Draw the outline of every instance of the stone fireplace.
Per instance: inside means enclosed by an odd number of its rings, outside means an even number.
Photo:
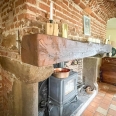
[[[1,68],[1,74],[6,73],[4,70],[6,70],[12,78],[13,82],[11,87],[12,93],[10,91],[7,93],[13,102],[9,103],[12,107],[11,112],[6,112],[11,115],[24,116],[37,116],[38,114],[38,102],[39,104],[38,97],[38,82],[42,81],[46,79],[52,75],[54,68],[53,69],[53,64],[60,62],[71,60],[80,57],[78,58],[83,58],[83,76],[85,80],[85,84],[90,85],[96,89],[92,95],[93,96],[86,96],[86,101],[85,99],[84,104],[76,113],[76,115],[79,116],[82,112],[87,106],[97,93],[96,73],[96,69],[97,59],[95,58],[84,58],[84,57],[106,52],[110,52],[111,48],[110,45],[84,43],[68,40],[64,38],[59,37],[40,34],[34,34],[36,35],[32,35],[24,36],[24,37],[22,41],[22,50],[21,54],[23,63],[16,60],[5,57],[0,56]],[[81,96],[79,99],[83,101],[84,98],[81,95],[83,94],[81,94],[77,96]],[[94,45],[94,50],[92,53],[89,51]],[[72,45],[73,49],[68,48],[69,44],[70,42],[70,48]],[[10,86],[6,85],[6,90],[8,86],[9,87]],[[87,50],[85,54],[85,49],[86,49]],[[84,45],[84,50],[82,46]],[[46,40],[47,38],[47,42],[46,44]],[[52,50],[50,49],[53,48]],[[77,51],[79,50],[80,52]]]
[[[77,84],[75,85],[77,92],[76,94],[73,93],[71,98],[73,98],[65,103],[65,104],[61,104],[61,106],[60,106],[53,102],[55,101],[49,99],[49,97],[46,98],[47,95],[49,90],[49,84],[47,84],[47,81],[52,81],[53,78],[53,76],[49,76],[52,78],[49,78],[45,81],[39,83],[41,83],[40,88],[39,95],[41,96],[39,100],[39,112],[40,116],[44,116],[46,114],[47,116],[47,113],[45,113],[45,109],[46,109],[46,111],[48,106],[48,114],[51,116],[53,116],[57,114],[59,116],[66,116],[64,115],[71,116],[80,116],[81,114],[84,110],[86,108],[96,95],[98,91],[97,76],[98,78],[97,72],[98,68],[98,64],[99,58],[95,57],[87,57],[89,58],[79,59],[75,60],[82,63],[80,64],[81,63],[74,65],[70,65],[69,68],[74,70],[77,75],[73,74],[75,77],[73,78],[77,78]],[[54,87],[50,89],[57,95],[57,91],[53,89],[55,88],[54,84],[56,85],[56,84],[53,80],[53,83],[51,83],[50,82],[50,87]],[[93,90],[92,93],[87,93],[85,87],[86,87],[89,86],[94,89]],[[78,75],[78,73],[80,73],[78,68],[76,67],[81,67],[81,70],[83,70],[83,73]],[[61,93],[60,92],[59,97],[63,95],[63,93]],[[55,110],[59,108],[62,111],[60,112],[59,110]],[[62,90],[63,92],[64,88],[62,85]],[[58,85],[59,89],[60,89],[60,84],[59,87]],[[58,80],[59,80],[58,78],[57,82],[58,84]],[[72,72],[73,71],[69,72],[72,73]],[[71,79],[70,76],[69,78]],[[65,78],[64,81],[66,80]],[[68,104],[69,102],[69,105],[66,104]],[[83,64],[83,68],[82,66]],[[61,80],[63,80],[62,78]],[[51,85],[53,84],[53,86]],[[44,105],[48,105],[46,106]],[[70,88],[71,90],[71,87]],[[43,94],[45,95],[42,95]],[[45,102],[46,100],[46,103]],[[50,109],[52,110],[49,110]]]
[[[64,38],[53,36],[46,35],[42,34],[36,34],[32,35],[28,35],[23,37],[22,42],[22,50],[21,54],[22,58],[22,61],[29,64],[37,66],[41,69],[42,66],[48,67],[49,65],[65,61],[72,60],[76,58],[83,58],[83,73],[82,76],[83,83],[80,88],[78,86],[77,91],[77,99],[78,103],[79,101],[81,102],[80,104],[74,112],[73,116],[74,115],[75,115],[79,116],[88,105],[95,96],[96,95],[98,90],[97,79],[97,58],[92,57],[86,58],[83,57],[86,57],[91,56],[97,54],[102,54],[105,52],[110,52],[111,48],[110,45],[96,44],[90,43],[82,43],[69,40],[67,40]],[[84,87],[82,86],[88,86],[88,85],[94,88],[93,93],[88,95],[85,91],[81,92],[81,90],[78,90]],[[36,78],[34,79],[36,80],[35,82],[41,82],[37,80],[41,77],[43,81],[44,79],[42,77],[45,75],[46,79],[49,77],[50,77],[53,72],[53,68],[52,66],[51,74],[50,73],[48,68],[49,75],[42,74],[42,75],[38,73],[39,75],[39,77],[37,79],[36,73],[35,74]],[[37,101],[33,102],[34,101],[30,101],[34,103],[30,103],[29,105],[29,101],[27,106],[25,106],[25,111],[27,111],[27,109],[26,107],[30,105],[30,104],[37,103]],[[94,49],[92,53],[90,49],[92,47],[93,47],[94,45]],[[36,95],[29,99],[33,99],[33,97],[36,97],[37,99]],[[58,115],[62,116],[63,114],[61,113]],[[42,73],[45,73],[46,73],[47,70],[43,70],[46,71]],[[82,47],[83,45],[84,44],[84,48]],[[70,44],[70,48],[68,47]],[[34,84],[34,81],[30,80],[33,82]],[[42,70],[38,71],[40,72]],[[39,100],[38,103],[40,102]],[[85,50],[86,48],[86,52]]]
[[[102,43],[105,38],[106,24],[108,19],[115,16],[115,5],[113,1],[102,0],[98,2],[93,0],[89,1],[83,0],[72,0],[74,1],[66,0],[53,0],[54,4],[53,13],[54,22],[58,24],[59,34],[58,32],[58,37],[54,36],[45,36],[45,27],[47,22],[49,22],[50,8],[50,0],[1,0],[0,3],[0,116],[38,116],[38,83],[43,81],[52,75],[54,69],[53,64],[72,60],[77,59],[83,59],[83,74],[82,76],[86,83],[96,88],[96,92],[91,96],[91,100],[89,98],[83,107],[83,108],[78,111],[77,115],[81,113],[90,102],[97,92],[97,86],[95,77],[95,74],[91,75],[87,74],[86,69],[89,71],[92,69],[93,72],[95,72],[95,68],[88,69],[90,64],[94,67],[96,67],[97,58],[87,58],[95,55],[96,54],[102,54],[106,52],[110,52],[110,48],[109,45],[90,43],[82,40],[87,40],[89,36],[85,36],[83,33],[83,16],[86,15],[91,19],[91,37],[100,39]],[[62,24],[68,25],[68,37],[64,39],[60,36],[62,36]],[[35,38],[35,39],[23,42],[21,38],[25,35],[29,35],[30,38]],[[91,82],[87,80],[91,76],[92,79]],[[81,76],[82,71],[81,69],[80,75],[78,71],[78,76]],[[40,36],[40,33],[43,34],[44,38]],[[89,60],[93,63],[91,64]]]

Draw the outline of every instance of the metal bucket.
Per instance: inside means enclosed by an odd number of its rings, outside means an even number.
[[[55,68],[54,71],[53,76],[54,76],[58,78],[67,78],[69,75],[70,69],[66,68]]]

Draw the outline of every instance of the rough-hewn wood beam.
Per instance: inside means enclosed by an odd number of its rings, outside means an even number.
[[[109,45],[98,44],[92,43],[84,43],[76,41],[68,40],[68,39],[55,36],[53,36],[42,34],[34,34],[30,35],[27,35],[23,37],[22,42],[22,46],[21,53],[22,61],[29,64],[37,66],[42,66],[49,65],[65,61],[72,60],[78,58],[82,58],[96,55],[97,54],[101,54],[106,52],[110,52],[111,48],[111,46]]]

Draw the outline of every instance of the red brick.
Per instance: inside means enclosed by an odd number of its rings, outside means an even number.
[[[45,17],[47,17],[46,13],[42,11],[38,11],[38,14],[40,14],[40,16]]]
[[[56,16],[61,17],[63,20],[64,16],[62,13],[58,12],[56,12]]]
[[[5,16],[2,20],[2,22],[4,22],[8,20],[9,19],[8,16]]]
[[[77,4],[80,3],[81,0],[75,0],[73,1]]]
[[[35,5],[36,4],[36,0],[25,0],[25,2],[28,2]]]
[[[36,20],[36,16],[35,16],[31,14],[26,13],[25,15],[25,19]]]
[[[15,10],[16,12],[14,13],[18,14],[20,10],[18,6]]]
[[[24,18],[25,18],[25,14],[23,13],[19,15],[18,16],[18,20],[20,20]]]
[[[39,7],[44,10],[48,12],[50,12],[50,7],[49,6],[42,3],[39,3]]]
[[[19,0],[15,2],[15,8],[20,5],[22,5],[24,2],[24,0]]]
[[[4,13],[1,13],[1,17],[5,16],[4,15]]]
[[[56,4],[62,7],[63,6],[61,6],[63,2],[58,0],[54,3]]]
[[[18,28],[20,26],[20,22],[15,22],[15,26],[14,24],[15,28]]]
[[[42,0],[43,2],[48,3],[50,2],[47,0]]]
[[[73,9],[73,8],[72,4],[69,4],[69,7],[72,11]]]
[[[68,20],[74,24],[77,24],[77,20],[76,22],[73,18],[71,18]]]
[[[68,6],[68,2],[65,0],[63,0],[63,3],[67,6]]]
[[[82,9],[85,9],[86,8],[86,4],[85,3],[81,1],[79,5]]]
[[[17,17],[15,15],[14,20],[15,23],[17,21]]]
[[[54,8],[61,12],[63,11],[63,8],[60,6],[56,4],[55,3]]]
[[[83,10],[89,14],[93,13],[92,12],[92,11],[88,6]]]
[[[22,9],[29,10],[35,13],[39,12],[37,11],[39,10],[35,7],[29,6],[28,4],[24,4],[22,7]]]
[[[69,12],[69,11],[63,9],[63,14],[65,14],[69,16],[71,15]]]
[[[18,20],[20,21],[22,19],[28,19],[35,20],[36,18],[34,15],[26,13],[25,13],[18,15]]]
[[[15,29],[13,28],[15,27],[13,23],[10,27],[11,29]]]
[[[74,15],[75,13],[79,13],[79,12],[74,6],[73,11]]]
[[[5,10],[4,15],[6,15],[6,11]]]

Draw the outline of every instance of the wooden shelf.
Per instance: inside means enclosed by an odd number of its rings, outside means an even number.
[[[22,42],[21,54],[22,62],[37,66],[45,66],[61,62],[72,60],[74,59],[87,57],[97,55],[95,54],[100,54],[107,53],[111,51],[111,46],[109,45],[100,44],[92,43],[81,42],[75,41],[60,37],[48,35],[42,34],[30,34],[32,35],[27,35],[23,37]]]

